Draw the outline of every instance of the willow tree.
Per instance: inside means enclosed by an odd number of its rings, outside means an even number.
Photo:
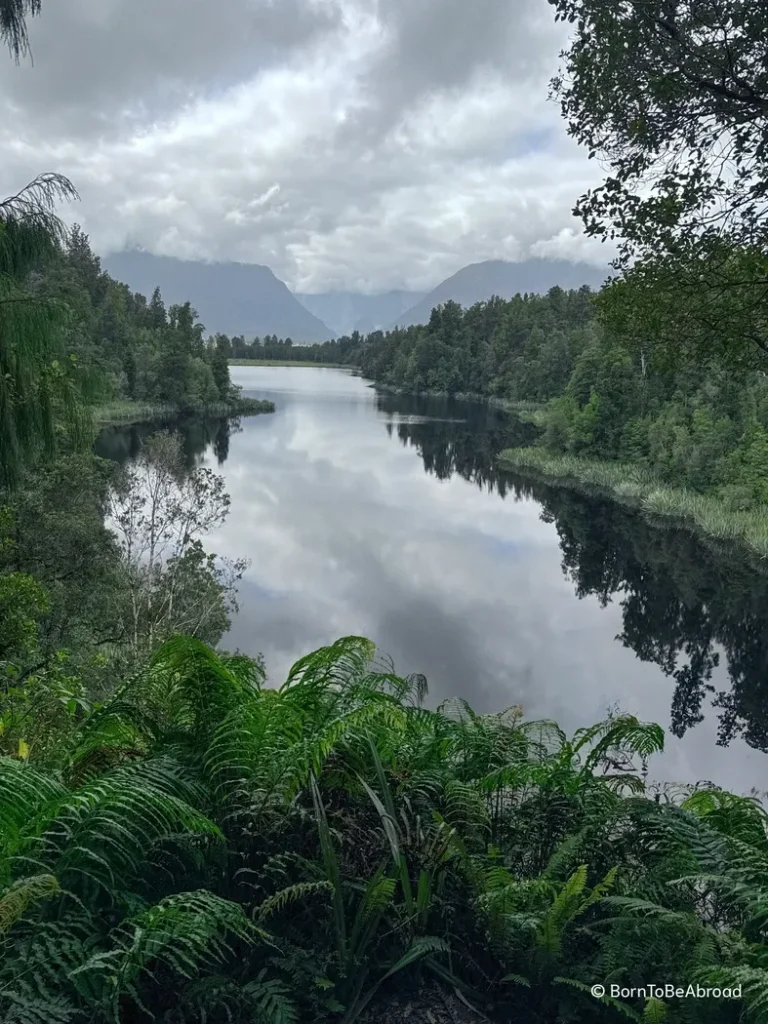
[[[17,61],[29,53],[29,42],[26,22],[27,16],[35,16],[39,14],[41,9],[41,0],[0,0],[0,37],[8,46],[12,54]]]
[[[76,442],[83,438],[85,425],[75,386],[73,362],[64,358],[61,346],[64,307],[45,296],[40,287],[40,272],[58,253],[65,228],[54,211],[57,200],[76,198],[77,194],[69,180],[57,174],[44,174],[34,180],[17,194],[0,202],[0,487],[11,485],[16,481],[25,462],[40,453],[53,454],[62,435]]]

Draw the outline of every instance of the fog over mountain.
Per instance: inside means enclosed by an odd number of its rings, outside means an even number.
[[[209,333],[221,332],[230,335],[244,335],[248,338],[270,334],[300,342],[324,341],[334,337],[334,332],[304,307],[268,267],[255,264],[225,262],[215,263],[174,259],[135,250],[130,250],[108,256],[102,260],[103,267],[113,276],[149,298],[157,285],[167,305],[190,300]]]
[[[362,294],[338,291],[316,294],[295,293],[305,307],[340,335],[349,334],[356,330],[363,334],[379,329],[387,329],[395,320],[424,297],[424,291],[394,290],[377,294]]]
[[[591,264],[539,259],[517,263],[505,261],[486,261],[466,266],[440,284],[393,321],[393,325],[402,326],[428,323],[432,308],[451,299],[466,307],[495,295],[508,299],[519,293],[545,293],[556,285],[566,290],[579,288],[585,284],[597,290],[608,275],[608,268],[600,270]]]
[[[337,291],[316,294],[294,293],[268,267],[256,264],[193,261],[162,257],[138,250],[127,250],[102,259],[103,266],[114,277],[149,297],[158,285],[167,304],[190,300],[209,333],[223,332],[230,335],[291,337],[297,343],[322,341],[358,330],[361,334],[427,322],[433,307],[451,299],[466,307],[497,295],[507,299],[524,292],[545,293],[556,284],[566,290],[587,285],[598,289],[608,272],[585,263],[540,259],[521,262],[487,261],[466,266],[427,293],[400,289],[371,294]]]

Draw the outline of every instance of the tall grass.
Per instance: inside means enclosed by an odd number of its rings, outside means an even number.
[[[501,466],[515,472],[543,476],[565,486],[587,489],[595,488],[609,494],[616,500],[640,508],[647,518],[671,525],[681,525],[703,535],[719,541],[738,544],[760,559],[768,559],[768,507],[762,506],[747,510],[734,510],[722,499],[713,495],[703,495],[686,488],[673,488],[665,485],[649,471],[626,463],[587,459],[568,454],[556,454],[537,447],[504,450],[498,458]]]
[[[137,402],[126,400],[117,400],[96,406],[92,410],[93,422],[100,426],[130,425],[135,423],[176,419],[180,414],[189,413],[202,414],[214,417],[257,415],[263,413],[275,412],[274,402],[247,398],[241,398],[236,400],[211,403],[189,403],[181,406],[165,403]]]

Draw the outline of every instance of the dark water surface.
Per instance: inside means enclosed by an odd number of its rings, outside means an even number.
[[[482,713],[521,703],[528,718],[553,717],[568,731],[600,719],[614,706],[670,728],[665,754],[654,762],[653,776],[686,781],[708,779],[738,791],[768,788],[768,582],[732,555],[718,555],[684,532],[658,529],[619,506],[498,473],[492,459],[501,448],[530,440],[532,428],[491,408],[454,401],[376,395],[363,379],[332,369],[237,367],[232,374],[247,394],[275,400],[277,413],[242,420],[240,426],[194,420],[180,424],[190,459],[220,468],[233,501],[229,520],[206,544],[225,557],[248,557],[252,563],[240,588],[240,612],[225,643],[249,653],[263,652],[271,678],[279,682],[296,657],[348,633],[369,636],[402,674],[421,671],[429,679],[430,703],[460,694]],[[98,452],[121,460],[132,457],[148,427],[109,430],[99,441]]]

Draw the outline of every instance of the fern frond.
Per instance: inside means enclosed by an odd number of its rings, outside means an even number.
[[[0,936],[11,928],[23,915],[29,907],[37,904],[41,901],[50,898],[61,890],[59,884],[55,876],[43,874],[19,879],[8,889],[0,895]]]
[[[273,914],[284,911],[290,904],[306,900],[310,897],[319,893],[332,891],[333,887],[329,881],[324,880],[313,882],[307,882],[297,883],[283,889],[269,897],[256,909],[255,916],[258,921],[263,922]]]

